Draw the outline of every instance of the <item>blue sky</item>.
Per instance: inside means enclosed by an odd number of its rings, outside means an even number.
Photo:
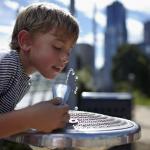
[[[96,13],[95,17],[97,25],[97,33],[96,37],[97,41],[96,46],[96,56],[95,63],[97,68],[98,68],[102,67],[104,60],[103,56],[104,54],[104,35],[106,23],[106,17],[105,10],[106,12],[106,7],[114,2],[114,0],[75,0],[76,14],[76,16],[79,22],[80,26],[80,36],[78,40],[78,43],[84,42],[86,43],[93,44],[93,34],[92,32],[93,24],[92,22],[94,9],[96,6]],[[143,40],[143,23],[148,20],[150,20],[150,1],[148,0],[117,0],[119,1],[123,4],[127,11],[127,18],[126,22],[128,34],[128,42],[131,43],[135,43],[142,42]],[[8,44],[10,40],[10,37],[14,23],[14,22],[16,15],[16,11],[19,6],[25,6],[31,3],[32,2],[38,2],[41,0],[1,0],[0,3],[0,44],[1,42],[0,47],[2,49],[8,49]],[[70,0],[44,0],[46,1],[53,2],[59,5],[65,9],[68,9]]]

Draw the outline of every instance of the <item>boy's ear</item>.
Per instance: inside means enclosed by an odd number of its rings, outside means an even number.
[[[28,51],[30,50],[31,46],[31,36],[29,32],[25,30],[21,30],[18,34],[18,41],[19,45],[22,50],[27,52]]]

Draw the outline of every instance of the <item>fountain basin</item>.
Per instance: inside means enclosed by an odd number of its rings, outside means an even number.
[[[14,141],[20,143],[31,145],[32,148],[37,150],[60,149],[68,149],[72,150],[74,149],[79,150],[77,149],[89,150],[87,149],[94,150],[98,150],[96,149],[102,150],[107,149],[114,146],[132,143],[140,138],[140,130],[141,132],[140,126],[136,123],[132,121],[129,120],[111,116],[95,113],[83,111],[77,111],[71,110],[69,111],[70,115],[70,119],[73,120],[77,120],[76,123],[71,123],[67,124],[65,128],[56,130],[50,133],[42,133],[38,132],[35,130],[31,130],[25,133],[21,133],[10,137],[6,140]]]

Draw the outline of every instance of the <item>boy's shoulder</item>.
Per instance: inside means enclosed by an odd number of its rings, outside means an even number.
[[[0,61],[7,55],[11,52],[10,51],[0,50]]]
[[[0,72],[2,72],[15,73],[18,67],[18,57],[17,52],[13,51],[5,51],[1,50],[3,51],[0,50],[0,67],[1,71]]]
[[[14,78],[15,80],[15,76],[17,72],[17,65],[16,65],[17,63],[15,59],[16,59],[16,58],[15,54],[10,51],[4,51],[0,50],[0,93],[2,93],[2,92],[7,90],[11,82],[12,84],[13,80]]]

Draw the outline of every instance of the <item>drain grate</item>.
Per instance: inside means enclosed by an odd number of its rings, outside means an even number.
[[[114,117],[109,116],[95,113],[82,111],[70,111],[70,123],[75,122],[77,123],[73,124],[73,128],[76,130],[85,131],[95,131],[114,130],[118,130],[132,127],[133,125],[133,123],[128,120],[120,118]]]

